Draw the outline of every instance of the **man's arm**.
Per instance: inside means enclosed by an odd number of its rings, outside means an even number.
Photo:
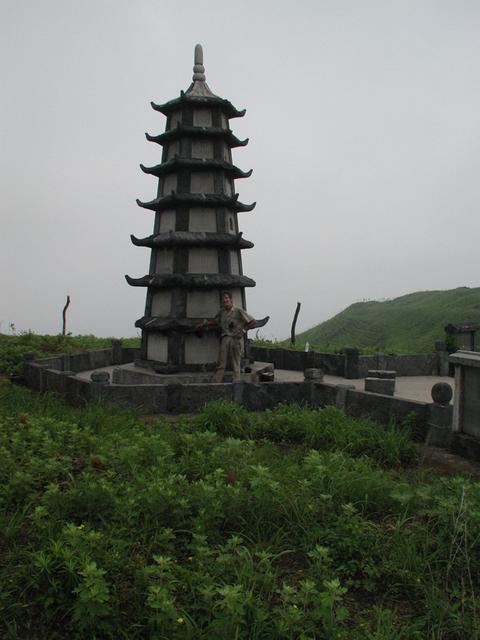
[[[244,333],[248,332],[247,331],[255,326],[256,321],[257,320],[253,319],[247,323],[244,328]]]
[[[220,326],[216,318],[209,320],[205,319],[201,322],[197,324],[195,328],[198,329],[202,329],[210,327],[216,327]]]
[[[243,329],[239,331],[238,337],[242,338],[245,334],[246,336],[247,331],[255,326],[256,320],[250,316],[247,316],[250,318],[244,325]],[[242,312],[246,315],[249,315],[244,312]]]

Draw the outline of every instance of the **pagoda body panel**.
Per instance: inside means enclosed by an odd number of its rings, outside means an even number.
[[[243,274],[241,251],[253,246],[239,231],[238,212],[252,210],[255,205],[241,204],[235,191],[235,179],[248,177],[252,172],[245,172],[233,165],[231,149],[248,143],[235,137],[229,126],[229,119],[243,116],[246,111],[239,111],[229,102],[213,94],[205,82],[202,47],[196,46],[193,82],[188,90],[177,98],[163,105],[151,104],[154,109],[167,117],[165,133],[154,136],[147,134],[147,139],[162,147],[161,163],[153,167],[141,167],[143,171],[158,178],[157,197],[151,202],[136,202],[142,207],[154,211],[153,235],[143,239],[131,238],[134,245],[148,247],[151,251],[149,274],[138,278],[125,277],[130,285],[146,287],[145,315],[135,323],[142,331],[141,364],[150,366],[161,373],[214,370],[218,352],[218,335],[213,331],[198,332],[195,327],[204,319],[213,319],[221,306],[221,291],[231,290],[235,305],[246,309],[245,288],[255,286],[255,282]]]

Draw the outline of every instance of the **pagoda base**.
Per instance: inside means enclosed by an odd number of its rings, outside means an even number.
[[[154,372],[154,373],[167,375],[186,374],[207,374],[215,371],[216,367],[216,363],[214,362],[199,364],[195,363],[178,365],[170,363],[163,363],[158,361],[139,358],[135,360],[135,366],[143,369],[147,369]]]
[[[150,368],[142,367],[137,360],[135,363],[130,363],[114,367],[111,373],[111,381],[113,384],[128,385],[147,385],[156,384],[160,385],[173,384],[196,384],[213,383],[213,371],[181,371],[165,373],[159,373]],[[241,374],[241,381],[246,382],[258,382],[261,376],[270,372],[273,374],[273,364],[268,363],[255,362],[247,365],[248,371]],[[227,370],[224,377],[224,382],[233,382],[233,372]]]

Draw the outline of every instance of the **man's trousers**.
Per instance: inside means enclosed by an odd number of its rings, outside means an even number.
[[[240,381],[240,369],[242,346],[242,339],[229,336],[222,336],[220,341],[219,352],[216,371],[213,378],[213,382],[222,382],[227,364],[228,357],[230,354],[233,372],[233,381]]]

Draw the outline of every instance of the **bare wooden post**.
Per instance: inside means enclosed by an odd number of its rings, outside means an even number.
[[[291,344],[295,346],[295,339],[296,341],[295,334],[295,328],[301,305],[301,303],[297,302],[296,310],[294,316],[291,329]]]
[[[65,336],[66,334],[66,311],[70,304],[70,297],[71,296],[67,295],[66,303],[63,309],[62,316],[63,320],[62,331],[62,335]]]

